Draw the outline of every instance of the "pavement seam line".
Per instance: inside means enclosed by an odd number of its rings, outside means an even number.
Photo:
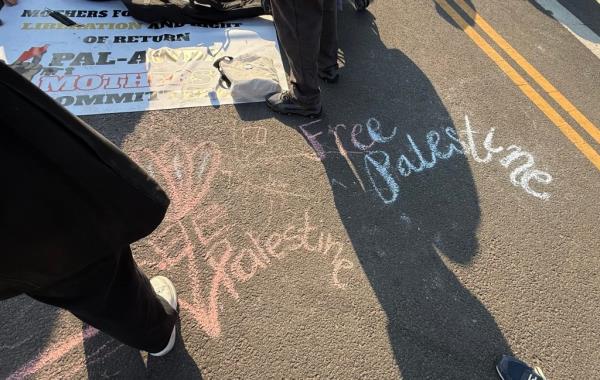
[[[463,30],[482,51],[505,73],[526,96],[533,102],[586,157],[600,172],[600,156],[577,132],[524,78],[490,45],[486,42],[480,34],[474,29],[450,6],[446,0],[434,0]]]
[[[491,39],[523,69],[544,91],[584,129],[596,142],[600,144],[600,130],[563,95],[531,64],[515,49],[482,17],[470,6],[463,0],[454,0],[457,4]]]

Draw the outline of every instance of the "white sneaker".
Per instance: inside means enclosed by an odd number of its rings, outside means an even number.
[[[166,300],[173,309],[177,311],[177,295],[176,290],[172,282],[167,278],[163,276],[156,276],[149,280],[156,294]],[[157,353],[149,353],[150,355],[158,357],[163,356],[170,352],[173,348],[175,343],[176,337],[176,326],[174,326],[171,336],[167,345],[163,350]]]

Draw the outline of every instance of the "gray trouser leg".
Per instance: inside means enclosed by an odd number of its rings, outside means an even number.
[[[321,72],[332,68],[338,68],[337,56],[338,48],[337,21],[337,0],[324,0],[324,8],[323,23],[320,42],[320,53],[318,61],[318,67]]]
[[[320,104],[320,93],[318,71],[318,62],[320,50],[321,33],[323,25],[324,1],[332,0],[272,0],[272,11],[274,20],[281,46],[287,57],[290,65],[290,85],[292,93],[300,102],[311,105]]]

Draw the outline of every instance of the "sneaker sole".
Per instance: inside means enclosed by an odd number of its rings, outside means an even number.
[[[496,372],[497,372],[501,380],[505,380],[501,373],[499,368],[497,367],[499,366],[494,367],[496,368]]]
[[[173,330],[168,343],[166,347],[161,351],[157,353],[149,353],[149,355],[156,357],[161,357],[166,355],[170,352],[171,352],[174,347],[176,339],[176,326],[174,326]]]
[[[275,112],[279,114],[290,116],[299,116],[311,118],[316,118],[321,116],[322,112],[322,110],[317,113],[303,113],[287,112],[283,112],[271,106],[270,103],[266,102],[268,108]]]

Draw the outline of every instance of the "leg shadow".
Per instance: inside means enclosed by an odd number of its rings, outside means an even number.
[[[84,340],[85,361],[87,370],[88,378],[93,379],[119,378],[126,379],[139,379],[146,378],[146,366],[139,350],[127,346],[100,331],[98,333]],[[84,323],[83,328],[84,335],[89,326]]]
[[[446,12],[438,3],[436,0],[433,0],[435,4],[436,11],[438,12],[439,16],[453,26],[457,28],[462,29]],[[464,15],[464,11],[463,11],[455,4],[454,0],[444,0],[459,13]],[[471,0],[464,0],[467,6],[476,11],[476,9]],[[468,25],[473,26],[475,25],[475,21],[468,17],[464,18]]]
[[[197,365],[186,349],[181,333],[181,323],[177,323],[177,340],[172,352],[163,357],[148,357],[148,374],[149,378],[162,379],[170,378],[175,379],[202,379],[201,373]]]
[[[89,379],[121,378],[126,379],[145,379],[149,378],[162,379],[202,379],[201,373],[196,364],[186,349],[181,334],[180,326],[178,322],[176,344],[171,352],[163,357],[155,357],[148,355],[146,364],[140,351],[125,345],[107,335],[100,332],[88,339],[84,340],[84,346],[86,357],[86,365]],[[84,331],[88,327],[84,326]]]
[[[58,316],[59,309],[36,301],[24,295],[0,302],[0,379],[24,377],[35,372],[35,364],[43,353],[51,336],[55,322]]]

